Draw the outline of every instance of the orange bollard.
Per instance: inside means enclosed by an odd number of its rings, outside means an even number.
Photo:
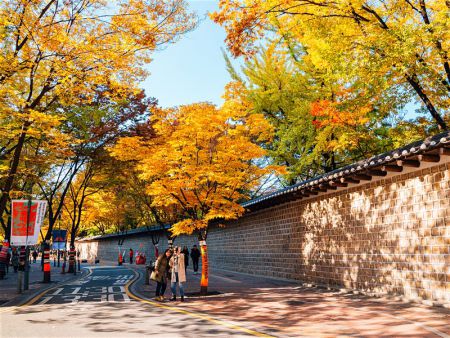
[[[50,281],[51,268],[50,263],[50,254],[49,245],[46,243],[44,250],[43,258],[44,262],[44,278],[43,282],[45,283],[49,283]]]

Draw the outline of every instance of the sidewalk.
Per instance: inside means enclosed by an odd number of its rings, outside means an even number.
[[[41,261],[37,259],[37,263],[30,263],[29,282],[29,290],[25,291],[21,294],[17,293],[18,273],[14,273],[14,269],[10,266],[9,269],[9,273],[5,275],[5,279],[0,280],[0,307],[13,300],[19,302],[30,297],[41,289],[43,290],[49,287],[55,286],[57,283],[66,281],[80,276],[82,271],[78,272],[76,276],[72,273],[61,274],[62,268],[62,261],[60,264],[60,268],[54,266],[53,259],[51,262],[51,283],[43,283],[43,273],[41,270]]]
[[[212,269],[209,276],[209,292],[217,291],[221,293],[204,297],[196,296],[200,288],[200,275],[194,275],[192,270],[188,270],[186,288],[186,303],[165,301],[165,304],[182,308],[189,311],[205,313],[218,319],[231,321],[252,327],[281,337],[324,337],[347,336],[382,337],[450,337],[450,309],[431,307],[414,303],[406,303],[390,298],[376,298],[344,292],[302,286],[293,282]],[[144,285],[144,278],[140,278],[134,288],[140,295],[149,299],[153,298],[156,285],[152,280],[149,285]],[[131,265],[143,273],[146,269],[141,266]],[[171,295],[169,285],[165,295],[168,299]]]

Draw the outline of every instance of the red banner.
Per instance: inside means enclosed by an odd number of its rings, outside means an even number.
[[[47,201],[35,200],[30,201],[28,200],[13,200],[12,202],[11,215],[12,213],[11,222],[11,245],[33,245],[37,243],[40,229],[44,221],[45,212],[47,204]]]
[[[27,231],[28,206],[28,201],[14,201],[14,207],[12,211],[12,236],[34,236],[34,225],[36,221],[37,215],[38,203],[31,203],[30,213],[28,223],[28,229]]]

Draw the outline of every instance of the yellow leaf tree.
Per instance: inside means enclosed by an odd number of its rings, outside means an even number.
[[[140,176],[148,182],[147,193],[153,197],[153,206],[160,208],[173,207],[180,211],[179,220],[171,226],[172,235],[191,234],[196,233],[199,237],[202,254],[202,268],[201,293],[206,294],[208,283],[208,262],[206,241],[209,225],[214,221],[237,219],[245,210],[238,202],[245,200],[249,191],[257,186],[261,178],[277,168],[270,167],[260,168],[253,161],[265,155],[265,151],[257,143],[270,139],[271,128],[267,121],[259,114],[249,114],[236,98],[239,87],[235,82],[228,86],[225,105],[220,109],[209,103],[198,103],[175,108],[155,111],[151,118],[157,135],[148,141],[137,137],[121,139],[111,153],[118,158],[125,160],[137,160],[137,169],[141,172]]]
[[[0,115],[1,125],[8,125],[9,134],[0,141],[0,158],[7,163],[6,173],[1,181],[0,218],[4,213],[22,156],[24,145],[33,134],[33,128],[37,121],[48,118],[59,121],[58,116],[50,117],[48,113],[56,103],[60,106],[85,105],[94,99],[98,89],[107,87],[111,96],[119,98],[136,92],[137,84],[147,75],[142,65],[149,62],[151,54],[154,50],[177,40],[182,34],[195,26],[196,18],[186,10],[187,4],[182,0],[122,0],[115,2],[100,0],[49,0],[43,1],[11,0],[0,2]]]
[[[366,84],[366,89],[375,86],[379,88],[379,96],[387,88],[396,88],[399,92],[408,94],[410,100],[420,101],[423,108],[443,131],[448,128],[450,101],[450,2],[446,0],[357,0],[353,1],[341,0],[332,1],[290,0],[222,0],[219,5],[221,10],[212,14],[212,18],[226,29],[229,49],[236,56],[253,54],[257,48],[256,42],[270,32],[270,36],[276,36],[282,44],[292,40],[300,44],[303,49],[292,51],[297,58],[306,60],[325,73],[329,79],[335,79],[345,86],[357,82]]]

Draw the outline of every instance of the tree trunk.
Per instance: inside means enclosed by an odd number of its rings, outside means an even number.
[[[69,258],[68,273],[75,273],[76,271],[76,261],[75,244],[74,246],[75,239],[75,235],[72,231],[71,236],[70,242],[69,249],[70,247],[69,254]]]
[[[206,241],[204,241],[200,242],[205,244],[200,244],[201,253],[202,259],[202,272],[200,286],[200,294],[203,295],[207,295],[208,286],[209,282],[208,277],[209,279],[208,270],[208,258]]]
[[[200,232],[199,237],[199,241],[201,253],[202,261],[202,272],[200,284],[200,295],[207,295],[209,280],[209,268],[208,255],[206,241],[207,233],[207,229],[205,230]]]
[[[29,122],[25,122],[22,128],[22,131],[19,137],[17,145],[14,152],[7,178],[3,187],[1,190],[2,194],[0,198],[0,217],[3,217],[9,197],[9,194],[13,186],[14,181],[18,168],[21,156],[21,154],[27,133],[28,128],[31,124]],[[5,231],[8,229],[4,229]]]

